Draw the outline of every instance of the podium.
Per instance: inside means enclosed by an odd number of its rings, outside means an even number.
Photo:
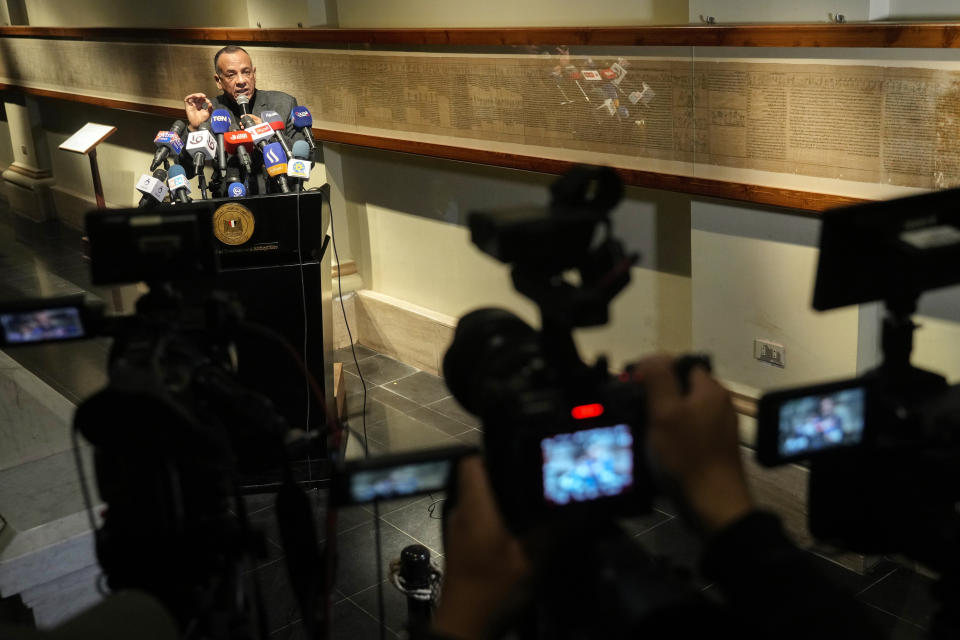
[[[305,369],[313,376],[322,391],[323,400],[318,399],[303,373],[288,353],[277,353],[277,345],[258,341],[238,342],[240,383],[267,395],[292,427],[326,434],[327,417],[326,407],[333,408],[331,247],[327,233],[330,219],[329,186],[325,185],[319,191],[255,196],[239,199],[195,202],[192,206],[207,206],[210,210],[215,249],[219,260],[219,271],[215,277],[214,288],[235,294],[245,309],[246,319],[279,333],[299,356]],[[298,461],[295,465],[299,481],[329,478],[329,460]],[[279,480],[273,473],[266,473],[242,479],[246,490],[267,489]]]
[[[275,330],[297,351],[307,369],[322,387],[326,404],[333,402],[331,314],[332,304],[331,253],[326,232],[330,214],[328,189],[315,192],[256,196],[230,201],[213,201],[209,204],[220,270],[215,279],[215,288],[235,293],[245,309],[247,319]],[[291,381],[281,372],[245,367],[251,360],[249,352],[240,365],[241,379],[274,398],[286,398],[278,407],[293,428],[322,428],[326,421],[325,411],[298,372]]]

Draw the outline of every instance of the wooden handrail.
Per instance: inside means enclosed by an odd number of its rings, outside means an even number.
[[[884,23],[863,23],[835,24],[822,23],[601,27],[432,28],[420,29],[341,29],[309,28],[303,29],[195,28],[53,27],[31,26],[0,26],[0,37],[57,38],[83,40],[115,40],[153,42],[191,42],[323,45],[330,44],[408,45],[419,46],[521,46],[530,45],[779,47],[960,48],[960,22]]]
[[[769,206],[792,209],[795,214],[815,216],[828,209],[862,203],[867,200],[838,195],[673,174],[620,168],[616,169],[626,185],[749,202]],[[322,141],[352,145],[460,161],[561,175],[575,164],[562,160],[387,137],[353,133],[327,129],[313,128],[314,136]],[[127,101],[0,83],[0,90],[11,90],[38,97],[58,99],[110,108],[178,118],[182,118],[184,114],[181,108]]]

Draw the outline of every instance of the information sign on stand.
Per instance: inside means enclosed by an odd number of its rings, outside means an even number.
[[[97,208],[101,210],[106,209],[104,194],[97,161],[96,147],[118,129],[114,126],[91,123],[87,123],[60,145],[59,149],[89,156]],[[112,289],[114,311],[120,312],[123,308],[121,291],[117,286]],[[84,258],[89,255],[88,239],[85,235],[82,239],[84,246]]]
[[[87,123],[58,147],[63,150],[88,155],[90,162],[97,207],[105,210],[105,201],[96,155],[96,147],[118,129],[113,126],[91,123]]]

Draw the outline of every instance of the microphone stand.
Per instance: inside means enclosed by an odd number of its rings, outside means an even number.
[[[196,171],[198,187],[201,193],[202,199],[208,199],[207,188],[207,183],[204,171],[203,163],[201,162],[199,167],[197,171]]]

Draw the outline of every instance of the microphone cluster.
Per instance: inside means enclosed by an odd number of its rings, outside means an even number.
[[[212,197],[245,197],[248,191],[247,182],[255,172],[255,162],[262,165],[263,171],[281,193],[290,193],[291,185],[299,192],[310,176],[316,144],[312,134],[312,116],[305,106],[295,106],[286,120],[274,110],[262,111],[258,122],[249,112],[249,97],[240,95],[237,100],[243,113],[238,128],[229,110],[220,108],[213,111],[209,120],[201,124],[197,131],[187,132],[185,122],[176,120],[168,131],[159,131],[154,139],[155,153],[149,169],[151,174],[142,174],[135,187],[142,195],[138,206],[142,208],[156,206],[169,198],[170,202],[189,203],[191,192],[185,170],[178,162],[190,161],[197,177],[200,194],[203,199],[209,197],[205,170],[207,166],[214,168],[211,189],[217,188]],[[304,137],[291,145],[285,134],[287,121],[292,122],[294,129]],[[186,159],[180,156],[186,150]]]

